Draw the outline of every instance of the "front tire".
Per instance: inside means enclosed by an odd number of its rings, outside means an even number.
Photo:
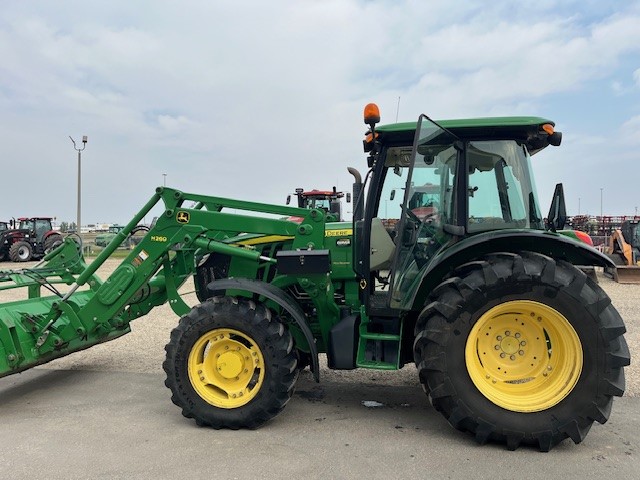
[[[624,367],[630,363],[629,351],[623,336],[626,327],[604,291],[575,266],[538,254],[525,252],[520,255],[505,253],[491,255],[458,268],[453,276],[436,288],[416,324],[414,354],[421,381],[435,408],[443,414],[454,427],[474,434],[478,442],[496,441],[506,443],[509,449],[515,449],[522,443],[536,445],[545,452],[568,436],[577,444],[584,439],[594,421],[605,423],[610,415],[613,397],[624,393]]]
[[[232,297],[213,297],[192,309],[171,333],[170,341],[165,348],[167,354],[163,367],[167,375],[165,385],[171,389],[173,403],[182,408],[182,412],[185,417],[194,419],[198,425],[208,426],[218,429],[257,428],[280,413],[292,396],[298,374],[296,367],[296,355],[291,335],[278,318],[272,318],[270,310],[263,305],[244,299]]]
[[[9,257],[11,261],[16,262],[26,262],[32,259],[33,254],[33,250],[31,246],[28,242],[23,241],[19,241],[13,244],[12,244],[9,250]]]

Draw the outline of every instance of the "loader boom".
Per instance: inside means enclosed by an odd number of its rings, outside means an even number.
[[[195,271],[197,258],[216,252],[258,263],[276,263],[275,258],[266,257],[251,247],[224,243],[224,239],[243,233],[256,233],[292,237],[299,236],[294,243],[305,249],[322,243],[325,217],[323,211],[241,201],[186,193],[161,186],[148,202],[92,263],[86,265],[74,240],[68,237],[62,246],[46,255],[41,263],[30,270],[0,271],[0,290],[23,288],[28,291],[28,299],[0,306],[0,376],[5,376],[118,337],[130,331],[129,323],[168,301],[176,314],[183,315],[191,309],[180,297],[178,290]],[[158,202],[164,202],[164,212],[150,231],[103,283],[95,273]],[[305,217],[301,224],[282,219],[255,216],[256,212],[284,217],[291,216]],[[40,297],[43,287],[56,294],[52,296]],[[70,285],[65,294],[57,289],[58,284]],[[226,213],[223,209],[233,209],[248,214]]]

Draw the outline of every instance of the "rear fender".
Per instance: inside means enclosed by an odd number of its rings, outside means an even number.
[[[235,290],[244,291],[264,297],[276,303],[291,316],[302,332],[308,344],[310,351],[311,363],[314,379],[319,383],[319,364],[317,348],[314,337],[306,321],[304,313],[293,297],[276,286],[258,280],[238,278],[224,278],[226,279],[215,280],[207,285],[207,289],[211,292],[217,292],[229,290]]]
[[[465,238],[447,249],[431,263],[427,267],[422,273],[419,286],[410,304],[412,309],[421,308],[429,294],[448,275],[457,267],[461,265],[490,253],[501,252],[517,253],[523,251],[529,251],[539,253],[553,258],[557,260],[563,260],[578,266],[591,266],[610,267],[614,266],[612,260],[594,248],[586,244],[556,233],[532,230],[520,231],[493,231]]]

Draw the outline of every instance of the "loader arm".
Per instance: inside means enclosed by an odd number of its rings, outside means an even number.
[[[297,237],[293,245],[306,249],[323,243],[325,215],[319,211],[191,194],[160,186],[149,201],[97,257],[92,263],[86,265],[75,242],[69,237],[63,245],[46,255],[42,262],[28,271],[0,272],[0,289],[28,288],[28,299],[0,305],[0,377],[21,371],[71,353],[118,337],[130,331],[129,323],[168,301],[176,314],[184,316],[190,309],[177,291],[195,271],[197,260],[214,252],[259,263],[276,263],[275,259],[263,255],[250,246],[237,246],[222,241],[243,232]],[[96,272],[150,211],[161,201],[165,211],[146,235],[104,282],[97,277]],[[54,292],[53,296],[39,296],[42,286]],[[58,283],[70,286],[64,293],[52,287]],[[283,219],[292,216],[304,217],[300,224]],[[263,214],[272,214],[280,218],[268,218]],[[227,213],[223,209],[234,209],[235,213]]]

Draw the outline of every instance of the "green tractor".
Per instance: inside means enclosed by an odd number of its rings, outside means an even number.
[[[611,266],[609,259],[591,247],[561,234],[565,216],[562,189],[557,187],[546,224],[534,188],[530,157],[562,139],[551,121],[536,117],[486,118],[435,122],[422,115],[418,121],[377,127],[380,113],[372,103],[365,108],[365,122],[370,128],[364,143],[369,169],[364,181],[354,168],[354,222],[340,222],[323,210],[264,204],[188,193],[160,186],[146,205],[89,266],[84,263],[79,247],[71,238],[28,271],[0,271],[0,289],[25,288],[29,299],[0,305],[0,376],[15,373],[130,332],[130,323],[166,301],[181,319],[169,337],[163,366],[174,403],[199,425],[233,429],[258,427],[280,413],[292,396],[301,366],[308,364],[316,381],[320,381],[319,354],[326,354],[328,368],[397,370],[412,362],[430,402],[455,428],[471,433],[479,443],[501,442],[511,450],[528,443],[546,452],[567,437],[581,443],[594,421],[607,422],[614,397],[624,393],[624,367],[630,363],[623,321],[604,291],[575,265]],[[162,201],[165,212],[105,282],[95,272],[152,208]],[[177,290],[189,277],[194,279],[199,304],[187,305]],[[40,296],[43,285],[55,295]]]
[[[94,240],[95,245],[101,247],[105,247],[116,238],[117,234],[123,230],[126,227],[122,225],[112,225],[108,227],[107,232],[99,233]],[[123,248],[130,248],[140,242],[143,236],[149,231],[149,227],[142,225],[138,225],[120,245]]]

